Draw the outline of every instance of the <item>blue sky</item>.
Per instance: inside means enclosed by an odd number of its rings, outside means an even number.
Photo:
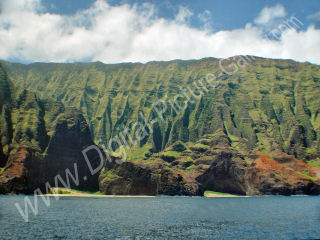
[[[27,63],[36,61],[49,62],[100,61],[107,63],[128,62],[145,62],[153,60],[196,59],[207,57],[217,57],[221,58],[247,54],[275,58],[287,58],[299,61],[307,61],[320,64],[320,1],[316,0],[301,1],[295,0],[276,1],[272,0],[250,0],[246,1],[232,0],[205,0],[201,1],[187,0],[147,0],[121,0],[8,0],[1,0],[0,29],[0,59]]]
[[[248,22],[257,17],[259,13],[264,7],[277,5],[279,2],[283,5],[290,16],[295,16],[303,22],[305,23],[304,28],[314,21],[306,17],[312,15],[316,10],[320,10],[320,0],[309,0],[305,1],[301,0],[288,0],[284,1],[270,0],[202,0],[197,1],[193,0],[144,0],[137,1],[131,0],[110,0],[109,3],[114,6],[127,3],[131,5],[146,3],[151,3],[158,7],[158,17],[170,18],[174,18],[179,6],[184,6],[193,11],[195,16],[206,11],[211,11],[210,20],[215,31],[224,30],[229,30],[244,27]],[[74,14],[79,10],[89,8],[92,4],[93,0],[44,0],[43,2],[49,12],[64,14]],[[191,25],[195,27],[201,27],[201,22],[195,17],[191,18]]]

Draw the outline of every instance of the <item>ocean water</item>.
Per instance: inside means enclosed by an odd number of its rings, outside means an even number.
[[[38,216],[34,216],[31,210],[29,222],[24,221],[14,204],[18,203],[24,207],[24,196],[0,196],[0,239],[144,239],[320,239],[320,197],[279,197],[220,198],[182,197],[128,198],[79,198],[65,197],[57,201],[54,197],[50,198],[50,207],[48,207],[39,199],[40,203]]]

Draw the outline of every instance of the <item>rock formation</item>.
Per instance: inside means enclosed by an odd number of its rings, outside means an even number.
[[[19,193],[28,194],[39,188],[46,192],[46,181],[55,187],[55,176],[60,175],[62,180],[67,183],[66,169],[69,169],[70,173],[75,177],[77,171],[79,183],[74,183],[69,176],[70,186],[81,189],[98,189],[98,174],[92,177],[81,151],[88,146],[93,145],[92,139],[88,125],[82,115],[76,110],[72,108],[65,108],[60,102],[40,100],[32,93],[23,89],[15,88],[0,65],[1,130],[1,157],[0,161],[2,169],[0,176],[0,193]],[[99,159],[90,152],[93,167],[97,165]],[[58,185],[61,186],[61,182],[57,181]]]

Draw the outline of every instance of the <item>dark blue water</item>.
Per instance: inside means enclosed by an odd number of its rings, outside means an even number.
[[[241,198],[206,198],[174,197],[138,198],[62,198],[57,201],[51,197],[51,207],[46,207],[42,202],[37,216],[32,215],[29,222],[25,222],[13,204],[17,202],[23,204],[24,196],[0,196],[0,239],[176,239],[306,239],[320,239],[320,197],[263,197]]]

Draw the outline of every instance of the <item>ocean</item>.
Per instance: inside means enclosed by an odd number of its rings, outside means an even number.
[[[320,239],[320,196],[298,196],[286,197],[282,196],[226,198],[185,197],[121,198],[83,198],[65,197],[55,201],[55,197],[50,197],[50,204],[49,208],[39,197],[39,204],[38,215],[34,215],[29,206],[29,222],[25,222],[14,203],[19,203],[24,211],[24,196],[0,196],[0,239],[112,239]],[[29,197],[33,202],[33,197]]]

